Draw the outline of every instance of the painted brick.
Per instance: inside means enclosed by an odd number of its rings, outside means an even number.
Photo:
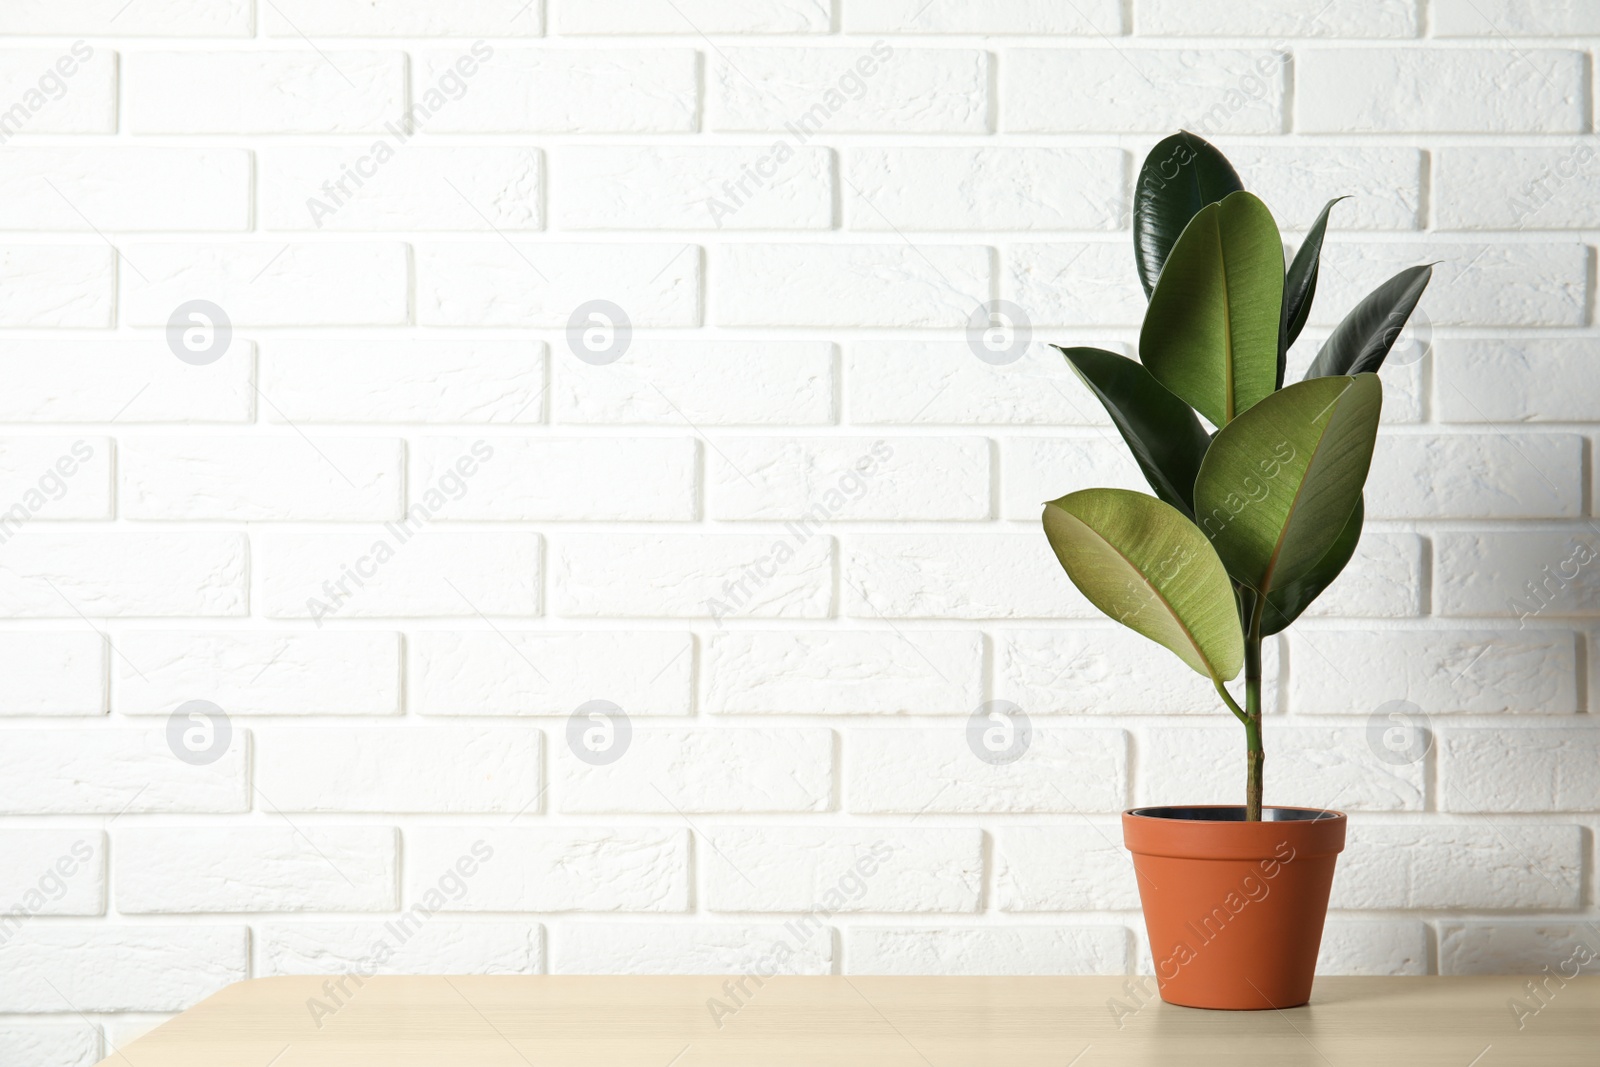
[[[1139,33],[1158,36],[1251,36],[1287,38],[1401,38],[1418,36],[1419,24],[1417,5],[1407,0],[1384,0],[1356,3],[1330,3],[1326,0],[1228,0],[1206,7],[1191,6],[1180,0],[1141,0],[1136,26]]]
[[[1140,906],[1132,861],[1122,842],[1121,828],[1115,824],[1090,822],[1085,825],[1051,826],[1006,826],[995,833],[994,856],[997,908],[1006,913],[1103,910],[1134,910]]]
[[[403,115],[405,57],[400,52],[319,50],[298,51],[168,52],[132,52],[123,61],[123,91],[127,125],[135,133],[353,134],[377,132]]]
[[[1393,700],[1411,701],[1429,714],[1567,714],[1578,710],[1576,641],[1569,630],[1330,630],[1299,629],[1290,637],[1294,665],[1289,684],[1289,700],[1296,713],[1370,715]]]
[[[1296,51],[1295,129],[1311,133],[1421,132],[1447,133],[1580,132],[1585,128],[1585,57],[1580,51],[1499,49],[1341,49],[1303,48]]]
[[[111,249],[89,245],[32,245],[11,244],[0,246],[0,286],[8,296],[0,308],[0,327],[57,328],[102,328],[114,324],[115,253]]]
[[[538,924],[511,922],[447,922],[427,917],[423,924],[401,926],[400,922],[267,924],[257,927],[256,967],[261,976],[320,974],[543,974],[543,932]]]
[[[716,633],[708,640],[701,674],[706,711],[727,714],[968,714],[982,702],[984,658],[983,637],[976,632],[944,631],[744,631]]]
[[[1600,192],[1600,171],[1593,145],[1585,138],[1557,148],[1519,147],[1514,151],[1446,147],[1435,155],[1433,208],[1439,228],[1466,230],[1562,230],[1594,227],[1600,217],[1594,206],[1595,195]]]
[[[586,363],[563,351],[556,363],[552,391],[554,420],[562,424],[705,426],[734,425],[821,425],[834,420],[834,346],[824,342],[790,341],[667,341],[635,338],[621,361],[604,365]],[[715,393],[702,388],[706,380],[719,383]]]
[[[1147,494],[1152,491],[1124,442],[1114,430],[1105,429],[1095,436],[1013,438],[1002,442],[1002,518],[1038,522],[1044,503],[1085,487],[1106,487],[1127,489]],[[1090,397],[1087,403],[1099,403]]]
[[[1083,50],[1055,48],[1010,50],[1001,60],[1006,72],[1000,100],[1001,128],[1009,132],[1144,132],[1163,135],[1177,128],[1188,128],[1208,138],[1230,134],[1276,134],[1284,128],[1285,58],[1276,51],[1211,49],[1159,50],[1145,49]],[[1182,84],[1186,91],[1178,97],[1161,87]]]
[[[427,490],[443,490],[446,499],[436,515],[444,520],[597,521],[654,520],[685,521],[697,518],[697,444],[692,438],[523,438],[500,436],[479,439],[430,437],[414,439],[411,448],[411,500],[424,500]]]
[[[1307,230],[1333,196],[1348,195],[1330,214],[1329,232],[1348,230],[1412,230],[1422,227],[1422,153],[1413,148],[1383,146],[1337,147],[1318,143],[1311,147],[1255,146],[1227,146],[1227,155],[1248,186],[1268,204],[1280,227],[1286,231]],[[1290,242],[1298,249],[1299,237]]]
[[[103,437],[0,437],[0,531],[9,535],[27,521],[66,519],[109,519],[112,511],[111,490],[112,441]]]
[[[24,528],[8,541],[0,566],[0,600],[6,616],[18,618],[77,618],[81,616],[151,617],[168,616],[237,616],[247,613],[246,540],[241,534],[181,532],[145,533],[115,532],[67,533]]]
[[[824,729],[692,729],[634,728],[628,748],[613,763],[598,765],[579,759],[563,738],[554,745],[553,773],[556,806],[563,812],[647,812],[664,814],[718,812],[816,812],[832,810],[834,733]]]
[[[0,171],[0,228],[41,231],[239,231],[250,227],[250,154],[238,149],[121,147],[110,148],[9,148]]]
[[[1076,335],[1063,343],[1082,343],[1082,327],[1125,326],[1136,327],[1143,320],[1146,302],[1132,267],[1126,241],[1068,241],[1045,244],[1019,244],[1008,247],[1002,254],[1002,295],[1021,307],[1035,330],[1044,326],[1072,327]],[[1071,397],[1084,396],[1087,403],[1078,402],[1088,412],[1100,407],[1075,381]],[[1061,360],[1059,353],[1049,350],[1047,354]]]
[[[846,538],[841,580],[846,615],[855,618],[995,619],[1020,618],[1096,617],[1097,613],[1071,584],[1042,535],[1031,533],[1000,533],[862,534]]]
[[[564,228],[610,230],[695,229],[826,230],[834,226],[833,158],[828,149],[796,148],[785,144],[779,147],[576,146],[557,150],[553,166],[558,177],[555,217]]]
[[[117,54],[103,45],[98,49],[82,40],[51,48],[0,50],[0,99],[7,102],[4,120],[0,120],[0,133],[5,141],[17,134],[112,133],[117,127]],[[89,31],[77,25],[63,33],[82,34]],[[68,14],[62,7],[53,9],[62,14]],[[8,4],[7,16],[16,9]]]
[[[497,49],[475,73],[466,91],[427,119],[428,133],[686,132],[695,129],[698,109],[697,53],[691,49],[655,48],[632,50],[592,49]],[[413,54],[413,93],[459,75],[455,69],[463,53],[425,50]]]
[[[114,710],[123,715],[168,715],[190,699],[207,699],[231,715],[390,715],[400,712],[400,643],[398,634],[356,631],[297,632],[228,630],[160,630],[125,630],[114,637],[117,650]]]
[[[1584,246],[1565,239],[1498,245],[1450,243],[1350,244],[1331,238],[1323,250],[1318,292],[1311,316],[1313,323],[1333,325],[1380,283],[1406,267],[1435,261],[1431,283],[1419,306],[1433,326],[1576,326],[1586,322],[1587,253]]]
[[[103,715],[106,710],[108,644],[100,634],[85,631],[63,632],[37,630],[0,632],[0,671],[9,681],[0,697],[0,715]]]
[[[386,341],[274,339],[262,360],[262,390],[265,417],[272,422],[379,423],[534,423],[542,420],[546,347],[540,342],[476,340],[390,340]]]
[[[698,247],[680,244],[638,245],[558,245],[499,242],[417,245],[418,317],[423,324],[453,326],[566,326],[581,304],[603,298],[621,307],[633,326],[692,326],[700,323],[701,262]]]
[[[36,1024],[9,1022],[0,1030],[0,1056],[7,1062],[24,1063],[41,1067],[89,1067],[100,1060],[103,1052],[101,1031],[97,1025],[76,1022]]]
[[[401,729],[279,728],[260,737],[255,768],[255,786],[269,810],[297,812],[518,812],[536,803],[543,792],[541,766],[542,735],[537,730],[503,727]]]
[[[280,521],[391,520],[401,517],[403,486],[403,444],[398,439],[309,437],[290,434],[276,437],[155,437],[123,438],[119,456],[121,514],[129,519]]]
[[[126,914],[330,911],[384,911],[396,904],[397,833],[393,828],[376,826],[295,828],[291,826],[229,827],[122,827],[116,834],[113,870],[119,912]]]
[[[256,566],[260,574],[260,607],[269,618],[392,617],[537,615],[540,577],[540,538],[535,534],[490,532],[444,533],[424,529],[426,520],[413,514],[405,523],[392,523],[355,533],[287,533],[256,536]]]
[[[1341,574],[1307,610],[1302,617],[1377,618],[1404,618],[1421,614],[1423,551],[1422,539],[1412,534],[1387,533],[1365,530],[1350,563]]]
[[[787,531],[769,535],[607,534],[557,538],[552,547],[551,604],[555,615],[574,617],[767,618],[820,618],[828,616],[832,605],[833,539],[803,530],[805,537]]]
[[[444,895],[443,910],[455,912],[510,911],[555,912],[683,912],[690,909],[690,839],[688,830],[629,827],[499,827],[422,827],[405,830],[407,865],[405,900],[418,903],[434,891]],[[459,864],[470,855],[481,860],[471,877],[461,876]]]
[[[248,0],[157,0],[130,8],[119,0],[14,0],[0,16],[0,33],[11,35],[122,35],[160,37],[248,37],[252,28],[252,3]]]
[[[1573,434],[1454,434],[1446,436],[1383,435],[1378,442],[1365,492],[1367,514],[1376,519],[1405,517],[1431,519],[1559,518],[1579,516],[1583,507],[1583,439]]]
[[[1210,715],[1227,712],[1211,681],[1141,635],[1123,627],[1008,629],[995,633],[994,694],[1015,703],[1031,715],[1063,714]],[[1269,637],[1263,648],[1263,707],[1268,714],[1281,710],[1279,643]]]
[[[1451,909],[1546,910],[1575,908],[1579,904],[1582,839],[1579,826],[1545,825],[1516,827],[1514,838],[1501,826],[1476,824],[1352,826],[1335,874],[1330,907],[1337,909],[1416,908]]]
[[[366,145],[333,147],[301,147],[270,149],[260,154],[259,194],[262,225],[268,229],[348,231],[381,230],[542,230],[540,153],[537,149],[507,146],[398,147],[391,156]]]
[[[989,58],[986,52],[962,49],[908,49],[875,40],[871,45],[846,48],[718,48],[708,73],[709,127],[718,131],[768,131],[784,133],[803,143],[817,133],[889,132],[898,133],[983,133],[989,131]]]
[[[923,230],[1099,230],[1120,228],[1126,213],[1126,155],[1113,149],[985,148],[861,148],[848,150],[843,164],[849,229],[868,231]]]
[[[152,926],[33,925],[21,930],[0,947],[0,1011],[62,1013],[64,999],[77,1012],[178,1012],[249,974],[247,928],[238,925]]]
[[[1551,920],[1531,921],[1451,920],[1439,921],[1439,973],[1445,975],[1502,974],[1546,974],[1552,971],[1561,977],[1600,973],[1600,932],[1593,922]]]
[[[262,29],[271,37],[344,37],[539,36],[542,32],[542,5],[530,5],[522,0],[486,0],[467,9],[448,9],[426,0],[274,0],[261,6]]]
[[[831,929],[777,925],[622,923],[572,923],[559,927],[553,935],[552,974],[746,974],[825,975],[833,973],[834,952]]]
[[[35,916],[97,916],[105,914],[106,892],[106,855],[105,834],[99,829],[49,828],[45,829],[7,829],[0,832],[7,863],[0,875],[0,900],[6,901],[7,937],[14,935],[16,924]]]
[[[897,243],[870,245],[729,245],[714,251],[711,268],[718,281],[713,319],[720,325],[757,326],[830,326],[962,327],[978,305],[988,299],[991,267],[989,249],[973,246],[934,246],[919,248]]]
[[[1440,805],[1443,810],[1469,812],[1523,812],[1600,811],[1600,781],[1586,772],[1600,762],[1600,732],[1590,727],[1544,729],[1451,728],[1441,732],[1439,745]]]
[[[1427,925],[1417,921],[1355,921],[1334,918],[1326,922],[1317,962],[1317,974],[1369,976],[1415,976],[1429,974],[1430,940]]]
[[[1438,341],[1435,363],[1439,417],[1448,423],[1520,422],[1561,422],[1586,420],[1592,411],[1588,399],[1592,389],[1600,389],[1600,362],[1593,358],[1592,347],[1588,341],[1558,337],[1503,340],[1449,339]]]
[[[1039,34],[1091,36],[1122,33],[1125,29],[1121,5],[1112,0],[1095,0],[1063,6],[1044,0],[978,0],[953,6],[924,4],[917,0],[858,0],[844,6],[844,25],[847,32],[906,33]]]
[[[563,34],[685,34],[730,33],[786,34],[794,33],[828,33],[832,16],[828,0],[685,0],[668,9],[649,0],[590,0],[580,5],[559,5],[556,12],[556,29]]]
[[[851,420],[858,425],[907,424],[998,425],[1081,425],[1107,422],[1100,405],[1077,379],[1060,353],[1040,342],[1028,346],[1014,363],[999,365],[982,362],[965,341],[859,341],[845,348],[846,397]]]
[[[981,757],[969,742],[969,723],[960,723],[937,729],[852,730],[846,738],[846,808],[854,813],[981,813],[1116,811],[1126,806],[1128,786],[1127,736],[1122,730],[1065,728],[1031,723],[1031,742],[1014,762],[999,765]],[[881,773],[890,765],[901,769],[892,777]]]
[[[1600,539],[1586,527],[1567,532],[1441,533],[1435,538],[1434,567],[1434,610],[1446,616],[1476,615],[1513,617],[1524,620],[1539,617],[1555,618],[1592,615],[1600,606],[1600,592],[1593,564],[1600,553]]]
[[[164,341],[126,340],[0,341],[0,360],[9,386],[0,397],[0,418],[8,422],[111,422],[138,423],[182,420],[205,423],[250,421],[254,408],[253,345],[236,339],[220,360],[201,368],[178,360]]]
[[[1125,975],[1131,959],[1131,938],[1126,927],[1119,924],[1068,927],[1014,926],[915,928],[854,927],[846,935],[848,970],[852,974],[1047,975]]]
[[[0,811],[23,814],[217,813],[240,812],[250,809],[247,769],[248,736],[235,728],[228,747],[211,762],[197,765],[179,760],[169,746],[165,730],[58,730],[30,729],[8,732],[6,748],[0,754]]]
[[[793,437],[720,437],[709,444],[707,477],[710,513],[715,519],[748,520],[847,521],[976,520],[990,517],[990,445],[982,438],[897,437],[893,438]]]
[[[124,317],[133,325],[166,326],[180,305],[202,296],[221,307],[235,326],[312,325],[403,325],[409,321],[407,290],[409,271],[406,246],[396,243],[289,243],[262,242],[231,244],[138,244],[124,249],[130,268],[124,277]]]
[[[1273,723],[1267,765],[1271,804],[1357,811],[1423,811],[1427,800],[1427,769],[1423,762],[1393,762],[1389,752],[1372,743],[1367,726],[1333,727],[1282,726]],[[1202,729],[1153,727],[1140,732],[1138,804],[1189,803],[1239,804],[1243,800],[1241,775],[1245,744],[1244,731],[1235,722]]]
[[[497,631],[424,631],[408,638],[410,672],[407,688],[411,710],[430,715],[572,715],[579,705],[595,699],[607,699],[631,715],[687,715],[692,713],[693,638],[686,633],[616,631],[536,633],[501,629]]]

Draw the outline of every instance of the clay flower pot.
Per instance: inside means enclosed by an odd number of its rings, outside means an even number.
[[[1341,812],[1289,807],[1264,807],[1261,822],[1245,822],[1243,806],[1208,805],[1133,808],[1123,813],[1124,844],[1132,853],[1160,994],[1164,1002],[1191,1007],[1242,1010],[1294,1007],[1309,1001],[1336,858],[1345,844],[1346,816]]]

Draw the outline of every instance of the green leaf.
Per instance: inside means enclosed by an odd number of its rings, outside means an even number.
[[[1431,264],[1405,269],[1381,285],[1361,301],[1330,334],[1305,376],[1306,380],[1321,377],[1376,372],[1393,346],[1431,278]]]
[[[1218,432],[1201,466],[1196,485],[1196,517],[1234,579],[1266,595],[1308,574],[1338,541],[1358,500],[1369,468],[1381,410],[1382,390],[1375,374],[1317,378],[1279,390]]]
[[[1220,559],[1199,529],[1176,509],[1152,497],[1121,489],[1096,488],[1078,491],[1044,505],[1043,523],[1047,538],[1070,579],[1094,605],[1109,616],[1170,649],[1194,670],[1219,682],[1235,677],[1243,663],[1243,642],[1232,587]]]
[[[1269,211],[1257,197],[1239,191],[1198,211],[1172,250],[1145,314],[1139,341],[1141,360],[1157,380],[1220,428],[1276,389],[1282,299],[1285,274],[1281,237]]]
[[[1285,281],[1282,318],[1283,336],[1280,346],[1277,386],[1281,389],[1284,378],[1286,354],[1301,332],[1308,317],[1314,296],[1319,272],[1320,253],[1331,208],[1345,197],[1336,197],[1325,205],[1290,264]]]
[[[1079,377],[1101,401],[1157,496],[1192,518],[1194,482],[1210,438],[1191,409],[1153,378],[1141,364],[1115,353],[1088,347],[1068,348],[1057,346]]]
[[[1359,499],[1339,537],[1312,569],[1300,578],[1274,589],[1268,596],[1262,631],[1264,635],[1275,634],[1288,627],[1338,576],[1352,557],[1361,536],[1364,513],[1363,503]]]
[[[1167,258],[1185,227],[1201,208],[1243,188],[1242,182],[1230,163],[1213,145],[1185,130],[1162,140],[1150,151],[1141,168],[1134,192],[1133,231],[1137,269],[1147,298],[1152,294]]]

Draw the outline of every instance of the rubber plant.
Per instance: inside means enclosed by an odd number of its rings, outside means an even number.
[[[1328,201],[1288,264],[1277,225],[1264,202],[1245,190],[1235,170],[1214,145],[1183,131],[1160,142],[1146,158],[1135,190],[1133,229],[1137,271],[1148,299],[1136,360],[1097,348],[1057,347],[1104,406],[1155,495],[1110,488],[1079,489],[1044,505],[1043,530],[1069,578],[1100,611],[1164,646],[1213,683],[1222,701],[1244,726],[1247,757],[1245,820],[1261,820],[1264,761],[1261,694],[1263,640],[1291,624],[1340,573],[1358,546],[1363,520],[1362,496],[1379,422],[1382,391],[1376,374],[1430,279],[1431,266],[1406,268],[1359,302],[1327,337],[1302,381],[1285,385],[1286,356],[1305,324],[1315,292],[1324,233],[1338,198]],[[1224,683],[1244,674],[1242,705]]]

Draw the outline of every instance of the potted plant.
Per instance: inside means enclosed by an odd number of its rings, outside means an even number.
[[[1097,487],[1073,492],[1044,505],[1044,532],[1070,579],[1101,612],[1164,646],[1213,683],[1221,701],[1244,726],[1245,804],[1135,808],[1123,813],[1124,838],[1134,861],[1160,992],[1167,1002],[1198,1007],[1242,1009],[1294,1006],[1309,999],[1336,856],[1343,849],[1346,819],[1339,811],[1263,806],[1262,640],[1286,628],[1339,574],[1355,551],[1363,521],[1362,493],[1378,429],[1382,392],[1376,373],[1431,277],[1429,265],[1404,270],[1361,301],[1328,336],[1303,380],[1285,386],[1286,355],[1305,323],[1315,291],[1324,232],[1337,198],[1327,203],[1287,268],[1277,223],[1215,147],[1182,131],[1160,142],[1143,163],[1135,191],[1133,230],[1137,270],[1149,301],[1139,337],[1139,361],[1093,347],[1059,349],[1110,415],[1155,494]],[[1225,687],[1243,671],[1243,701]]]

